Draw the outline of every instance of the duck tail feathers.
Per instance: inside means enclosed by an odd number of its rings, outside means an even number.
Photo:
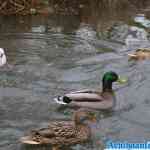
[[[72,101],[69,97],[65,96],[59,96],[56,98],[54,98],[54,100],[56,103],[65,105],[71,102]]]

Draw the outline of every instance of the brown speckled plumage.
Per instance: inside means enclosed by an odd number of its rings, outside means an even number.
[[[28,144],[50,144],[54,147],[61,146],[67,146],[75,144],[87,142],[90,137],[90,132],[91,132],[89,127],[85,121],[92,121],[93,117],[90,113],[82,111],[77,111],[79,112],[76,112],[74,117],[74,121],[60,121],[50,122],[48,126],[49,127],[39,129],[37,130],[33,130],[31,131],[29,136],[24,136],[26,137],[21,138],[21,142]],[[32,141],[36,143],[31,143]],[[82,121],[83,119],[83,123]]]

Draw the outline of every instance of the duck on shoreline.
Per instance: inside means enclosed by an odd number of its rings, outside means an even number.
[[[45,145],[49,144],[52,146],[52,150],[59,150],[60,147],[65,146],[70,146],[76,144],[84,143],[88,141],[90,139],[91,135],[91,128],[90,124],[94,121],[93,120],[95,121],[95,117],[94,113],[88,110],[79,110],[74,113],[74,117],[73,121],[54,121],[49,123],[48,127],[39,129],[38,130],[34,130],[29,133],[29,135],[21,138],[20,141],[25,144],[40,145]]]
[[[67,104],[71,106],[85,107],[89,108],[98,109],[111,109],[115,104],[115,94],[112,88],[112,83],[115,82],[121,82],[121,80],[118,75],[114,72],[113,71],[109,71],[104,74],[102,81],[102,92],[97,90],[84,90],[72,92],[68,93],[63,96],[58,96],[58,97],[54,99],[58,104]]]

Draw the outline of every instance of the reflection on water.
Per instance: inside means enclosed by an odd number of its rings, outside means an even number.
[[[33,147],[24,146],[19,143],[18,139],[31,129],[43,126],[51,120],[57,119],[70,118],[73,110],[67,109],[59,111],[58,106],[54,103],[53,98],[57,95],[65,93],[71,90],[100,87],[101,80],[103,73],[109,70],[113,70],[124,76],[126,76],[130,79],[126,85],[113,85],[116,90],[117,104],[114,112],[97,112],[97,115],[100,120],[98,124],[98,131],[94,138],[93,143],[89,143],[85,146],[81,145],[74,146],[73,149],[78,150],[84,149],[88,150],[102,148],[96,141],[100,139],[104,140],[108,139],[133,140],[147,140],[150,138],[149,131],[149,100],[149,91],[150,87],[149,82],[149,76],[150,72],[149,65],[150,61],[136,62],[129,62],[127,56],[127,51],[133,51],[140,46],[145,47],[149,47],[149,36],[148,32],[149,28],[144,28],[138,25],[134,21],[135,11],[133,12],[129,8],[121,13],[114,9],[112,14],[108,11],[101,10],[102,14],[96,10],[90,11],[91,15],[85,15],[84,13],[80,16],[50,16],[46,18],[40,16],[24,17],[0,17],[0,34],[0,47],[5,47],[9,63],[14,65],[13,70],[0,70],[1,74],[0,79],[0,117],[1,121],[0,128],[0,148],[7,150],[15,150],[19,149],[24,150],[34,149]],[[36,149],[50,149],[46,147],[36,147]]]

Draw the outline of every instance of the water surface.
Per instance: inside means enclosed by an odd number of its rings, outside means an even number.
[[[133,12],[130,10],[120,13],[116,12],[111,17],[110,12],[103,12],[101,16],[97,15],[97,18],[94,18],[92,12],[90,16],[53,16],[45,17],[37,16],[17,17],[13,16],[9,17],[0,17],[1,24],[0,29],[0,47],[6,48],[6,53],[8,57],[8,62],[13,65],[13,70],[0,70],[1,74],[0,79],[0,150],[12,150],[49,149],[49,147],[36,147],[24,146],[20,144],[19,139],[22,136],[30,129],[43,126],[51,120],[57,119],[70,118],[73,110],[69,109],[59,110],[57,105],[54,103],[53,98],[58,95],[74,90],[86,88],[96,88],[101,86],[101,80],[104,73],[109,70],[115,71],[119,74],[128,77],[129,81],[124,85],[115,84],[114,88],[116,92],[117,103],[114,112],[106,113],[98,113],[99,127],[98,135],[94,136],[93,144],[89,143],[85,145],[79,145],[72,147],[75,150],[89,150],[104,149],[97,143],[101,137],[102,141],[109,139],[127,141],[142,141],[150,139],[149,129],[150,123],[150,97],[149,91],[150,87],[149,81],[150,81],[149,73],[150,75],[149,61],[137,62],[128,61],[127,53],[134,51],[137,47],[149,47],[149,38],[148,33],[149,27],[143,27],[141,23],[135,23],[133,19],[137,16],[138,10]]]

